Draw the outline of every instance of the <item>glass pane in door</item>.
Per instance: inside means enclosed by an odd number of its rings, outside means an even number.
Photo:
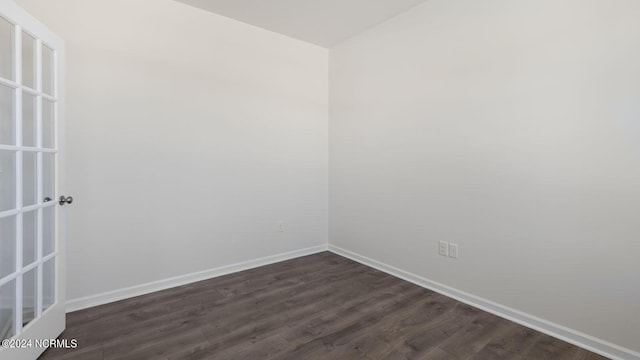
[[[23,155],[23,206],[28,206],[36,204],[37,200],[37,174],[37,153],[25,151]]]
[[[14,29],[13,25],[4,19],[5,18],[0,17],[0,77],[7,79],[13,80],[13,49]]]
[[[36,260],[37,242],[37,211],[32,211],[24,213],[23,218],[23,264],[24,266],[28,265],[32,263]]]
[[[0,279],[16,271],[15,267],[16,235],[16,216],[10,216],[8,217],[0,218]]]
[[[35,89],[36,69],[35,65],[36,63],[36,42],[34,38],[23,31],[22,36],[22,84],[30,88]]]
[[[37,267],[23,274],[23,302],[22,309],[23,319],[22,323],[25,325],[35,318],[36,314],[37,304]]]
[[[0,85],[0,144],[9,145],[15,145],[15,136],[14,113],[14,90],[4,85]]]
[[[54,88],[54,54],[52,49],[45,45],[42,45],[42,90],[45,94],[53,96],[54,94],[53,90]]]
[[[42,249],[43,253],[43,257],[48,255],[54,251],[55,247],[55,207],[48,207],[43,210],[43,247]]]
[[[45,148],[55,148],[55,105],[53,102],[43,99],[42,104],[42,122],[43,142],[42,146]]]
[[[15,151],[0,150],[0,211],[11,210],[15,208],[16,195],[16,155]]]
[[[43,266],[43,312],[55,303],[55,258],[47,261]]]
[[[12,337],[15,333],[15,325],[13,320],[15,313],[15,301],[0,301],[0,341]],[[12,300],[16,298],[16,292],[15,279],[0,287],[0,299],[8,299]]]
[[[22,127],[23,137],[22,135],[23,146],[32,147],[36,147],[37,143],[36,130],[36,97],[32,95],[27,93],[23,93],[22,118]]]
[[[51,153],[43,153],[43,198],[47,198],[55,200],[55,154]]]

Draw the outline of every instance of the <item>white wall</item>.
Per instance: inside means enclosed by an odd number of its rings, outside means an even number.
[[[640,2],[633,0],[486,0],[432,0],[332,49],[330,59],[330,243],[427,278],[637,351],[640,344],[640,121]],[[451,241],[460,245],[460,259],[452,260],[437,255],[437,240]]]
[[[59,1],[20,0],[16,1],[67,41],[68,152],[67,193],[76,199],[69,211],[68,265],[68,298],[74,299],[275,254],[327,243],[327,50],[168,0],[63,0]],[[278,232],[278,222],[285,222],[285,232]]]

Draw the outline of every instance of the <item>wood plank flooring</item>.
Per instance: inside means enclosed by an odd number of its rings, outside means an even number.
[[[67,329],[60,338],[77,339],[79,346],[76,350],[50,349],[41,356],[41,360],[182,359],[283,359],[300,360],[323,359],[525,359],[584,360],[605,358],[579,348],[331,253],[326,252],[175,288],[67,314]]]

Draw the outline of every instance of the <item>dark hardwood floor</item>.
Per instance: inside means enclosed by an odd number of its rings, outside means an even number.
[[[325,252],[113,303],[67,314],[67,329],[60,338],[77,339],[79,346],[76,350],[49,349],[41,360],[174,359],[416,359],[605,359],[600,356],[396,278],[339,256]]]

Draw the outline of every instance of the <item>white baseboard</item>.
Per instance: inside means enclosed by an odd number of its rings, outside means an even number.
[[[296,258],[322,252],[327,250],[327,244],[313,247],[292,251],[233,264],[156,281],[116,290],[80,298],[73,299],[66,301],[66,311],[71,312],[87,308],[121,300],[179,286],[195,282],[209,279],[237,272]]]
[[[562,340],[601,355],[617,360],[640,360],[640,353],[574,330],[508,307],[456,289],[372,259],[334,245],[328,245],[329,251],[368,266],[449,297],[522,325]]]

